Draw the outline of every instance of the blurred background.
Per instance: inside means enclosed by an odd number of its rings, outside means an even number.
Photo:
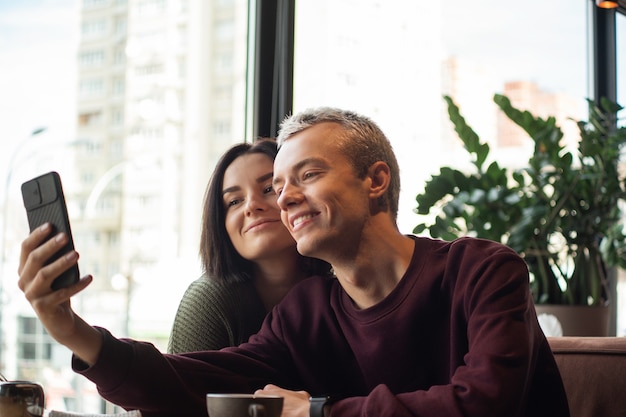
[[[74,306],[89,322],[109,328],[116,335],[149,340],[164,351],[176,308],[187,285],[201,274],[198,258],[202,197],[216,158],[233,143],[253,140],[258,132],[253,116],[254,104],[253,66],[257,1],[233,0],[0,0],[0,172],[2,176],[0,292],[0,372],[10,379],[30,379],[45,384],[48,408],[86,412],[102,412],[114,409],[99,398],[92,385],[69,370],[70,353],[47,335],[16,286],[20,241],[29,233],[19,189],[23,181],[53,169],[62,175],[82,274],[94,274],[93,285],[73,300]],[[556,115],[567,134],[577,134],[572,119],[586,119],[586,98],[590,96],[589,18],[593,0],[520,1],[466,0],[296,0],[293,69],[293,110],[322,105],[350,108],[373,118],[390,138],[398,156],[402,174],[399,226],[407,234],[416,225],[415,196],[442,163],[464,165],[462,147],[449,123],[442,96],[451,94],[474,129],[492,145],[498,158],[513,166],[524,161],[531,148],[530,140],[501,120],[491,99],[495,93],[507,94],[518,107],[540,115]],[[626,15],[616,12],[618,103],[626,102]],[[620,299],[617,334],[626,334],[625,303]]]

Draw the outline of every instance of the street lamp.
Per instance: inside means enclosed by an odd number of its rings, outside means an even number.
[[[2,197],[2,220],[0,232],[0,321],[0,369],[4,369],[4,355],[5,347],[3,318],[4,298],[4,289],[3,285],[4,277],[4,270],[6,267],[6,237],[8,213],[9,190],[13,171],[13,166],[20,152],[25,145],[42,133],[48,128],[40,127],[35,129],[23,140],[15,147],[8,162]]]

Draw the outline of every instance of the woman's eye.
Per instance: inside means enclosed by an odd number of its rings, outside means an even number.
[[[234,200],[229,200],[226,205],[228,207],[232,207],[240,203],[242,201],[238,199],[232,199]]]

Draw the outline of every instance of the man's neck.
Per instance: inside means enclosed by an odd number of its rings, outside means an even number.
[[[394,234],[382,234],[373,239],[368,239],[367,245],[362,245],[357,257],[353,259],[333,263],[333,268],[340,284],[359,308],[368,308],[380,302],[392,292],[404,275],[410,263],[414,250],[414,242],[411,238],[404,236],[398,232]]]

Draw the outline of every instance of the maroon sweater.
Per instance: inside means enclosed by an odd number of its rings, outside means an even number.
[[[336,279],[313,277],[296,286],[268,316],[258,334],[239,347],[180,355],[164,355],[150,344],[115,338],[103,329],[104,343],[98,362],[90,368],[74,357],[73,368],[97,384],[103,397],[128,409],[141,409],[145,417],[158,415],[206,417],[205,394],[209,392],[251,392],[269,383],[295,390],[305,390],[314,395],[329,395],[336,399],[330,415],[343,417],[360,416],[460,416],[539,416],[564,417],[569,415],[563,384],[549,346],[538,324],[530,295],[527,268],[522,259],[509,248],[489,241],[463,238],[452,243],[416,237],[414,254],[407,272],[393,292],[379,304],[361,311],[355,307]]]

